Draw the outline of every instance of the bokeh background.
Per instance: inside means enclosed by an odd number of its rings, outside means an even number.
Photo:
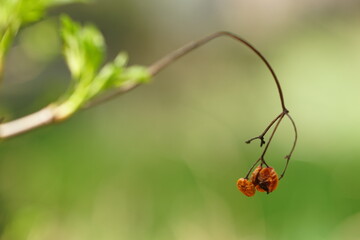
[[[55,126],[50,126],[1,143],[0,152],[0,239],[9,240],[29,239],[78,240],[86,239],[199,240],[327,239],[360,239],[360,183],[359,174],[360,94],[360,2],[353,0],[300,1],[222,0],[143,1],[139,0],[99,0],[89,4],[74,4],[51,9],[47,19],[22,29],[9,55],[0,100],[0,113],[10,119],[17,118],[35,111],[56,100],[69,84],[69,74],[61,55],[61,44],[57,30],[59,13],[66,13],[81,22],[92,22],[104,33],[108,47],[108,59],[112,59],[121,50],[128,51],[132,64],[148,65],[183,44],[220,30],[229,30],[244,37],[261,50],[275,68],[283,87],[286,103],[298,125],[299,141],[287,174],[276,191],[269,195],[258,193],[252,198],[247,198],[238,191],[235,185],[237,179],[244,176],[251,165],[262,153],[257,141],[248,146],[244,141],[261,133],[265,127],[281,110],[274,82],[266,68],[255,55],[239,43],[225,38],[216,40],[183,58],[159,74],[152,82],[101,106],[81,112],[68,121]],[[286,162],[283,158],[291,148],[293,137],[290,123],[286,120],[282,124],[266,158],[279,173]]]

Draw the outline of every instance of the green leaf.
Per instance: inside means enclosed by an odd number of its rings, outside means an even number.
[[[73,79],[79,81],[84,81],[89,84],[95,76],[104,57],[104,48],[105,50],[104,40],[100,32],[96,28],[91,25],[87,25],[82,27],[77,23],[73,21],[67,16],[62,16],[61,20],[62,22],[62,36],[64,43],[64,54],[69,68],[71,72]]]
[[[3,58],[5,55],[8,49],[9,49],[14,37],[15,37],[15,33],[9,29],[10,30],[5,31],[3,35],[1,36],[0,41],[0,58]]]
[[[118,68],[122,68],[126,66],[128,62],[128,58],[129,58],[127,53],[125,52],[120,52],[116,57],[114,61],[115,66],[120,67]]]
[[[101,70],[94,80],[89,89],[88,99],[89,98],[90,99],[94,97],[100,93],[112,87],[114,85],[110,84],[117,79],[119,75],[121,75],[123,71],[124,71],[122,67],[118,67],[113,63],[107,63]]]
[[[68,94],[59,101],[57,110],[56,119],[61,120],[65,119],[75,113],[78,109],[91,100],[109,89],[120,87],[128,83],[132,83],[136,84],[145,82],[149,80],[151,76],[146,67],[138,66],[127,67],[128,57],[126,53],[120,53],[113,61],[106,64],[99,70],[99,68],[104,56],[104,39],[100,32],[92,25],[86,25],[82,26],[78,23],[65,16],[61,17],[62,25],[62,36],[64,44],[64,55],[72,76],[74,83]]]
[[[148,82],[151,78],[151,75],[148,70],[147,67],[135,65],[135,66],[128,67],[115,84],[115,86],[119,86],[124,82],[129,81],[133,81],[137,83],[144,83]]]
[[[140,66],[136,66],[126,67],[127,61],[128,63],[128,58],[127,54],[122,52],[123,53],[118,54],[114,61],[105,65],[101,70],[94,80],[91,86],[90,91],[90,96],[92,97],[108,89],[120,87],[125,84],[132,83],[136,84],[137,83],[142,83],[146,82],[150,80],[151,76],[146,67]]]

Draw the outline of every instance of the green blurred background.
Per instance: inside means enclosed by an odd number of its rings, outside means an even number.
[[[229,30],[244,37],[256,46],[268,59],[276,70],[283,87],[286,103],[299,127],[299,142],[288,171],[277,190],[269,195],[258,193],[252,198],[247,198],[237,190],[235,183],[238,178],[244,176],[261,151],[257,142],[247,146],[244,141],[261,133],[265,127],[281,110],[274,82],[265,67],[255,55],[243,46],[229,39],[219,39],[188,55],[159,74],[153,82],[103,105],[81,112],[71,119],[59,125],[47,127],[1,143],[0,154],[0,240],[37,239],[67,240],[98,239],[212,240],[313,239],[360,239],[360,201],[359,156],[360,110],[358,110],[360,82],[360,4],[356,1],[291,1],[185,0],[179,1],[99,0],[89,4],[75,4],[51,10],[47,19],[22,29],[9,55],[0,100],[0,113],[10,118],[20,117],[37,110],[58,98],[69,84],[69,75],[61,55],[61,45],[57,31],[59,13],[66,13],[81,22],[92,22],[102,30],[107,42],[109,60],[122,50],[128,51],[132,63],[148,65],[183,44],[219,30]],[[293,134],[290,123],[286,120],[282,124],[266,159],[280,172],[284,165],[284,157],[291,148]]]

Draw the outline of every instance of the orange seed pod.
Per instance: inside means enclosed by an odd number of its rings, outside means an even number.
[[[258,185],[258,181],[257,179],[259,174],[262,169],[261,165],[260,167],[259,165],[253,172],[251,177],[251,181],[254,185]]]
[[[252,182],[247,179],[243,178],[239,178],[241,179],[238,179],[237,184],[238,189],[245,195],[249,197],[254,196],[255,192],[255,186]]]
[[[273,191],[277,188],[278,182],[278,178],[277,174],[273,168],[269,167],[262,168],[261,166],[258,166],[254,171],[251,178],[252,183],[254,184],[257,190],[261,192],[265,192],[269,193]]]

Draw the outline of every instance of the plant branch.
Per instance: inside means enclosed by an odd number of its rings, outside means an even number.
[[[276,121],[276,124],[272,133],[267,144],[266,145],[263,151],[261,156],[260,157],[252,166],[247,173],[246,177],[245,178],[247,179],[249,175],[255,166],[261,161],[261,165],[264,164],[268,167],[269,167],[264,158],[265,155],[272,140],[276,132],[279,125],[283,118],[286,113],[282,112],[278,117],[274,119],[267,129],[265,131],[267,132]]]
[[[155,76],[162,70],[175,61],[184,55],[218,37],[227,36],[241,42],[252,50],[265,64],[271,73],[273,77],[277,87],[283,112],[287,112],[281,87],[278,79],[270,64],[260,52],[248,42],[236,35],[229,32],[218,32],[194,42],[192,42],[177,50],[167,55],[149,66],[148,70],[151,76]],[[13,137],[47,125],[59,122],[56,115],[56,106],[51,105],[39,111],[18,119],[6,123],[0,124],[0,139],[5,139]],[[130,83],[119,88],[109,95],[88,103],[84,108],[89,108],[109,100],[116,96],[130,91],[140,85],[140,83],[131,83],[131,80]],[[276,118],[273,124],[272,122],[269,128],[276,122]]]
[[[260,164],[265,164],[268,168],[268,166],[264,158],[265,155],[279,125],[285,115],[289,118],[291,122],[294,129],[295,135],[295,137],[293,145],[291,150],[289,154],[285,156],[285,159],[287,159],[285,167],[282,173],[279,178],[279,180],[282,179],[286,171],[291,157],[294,150],[296,146],[297,140],[298,135],[296,125],[294,121],[288,112],[283,112],[275,118],[260,136],[249,140],[253,140],[258,138],[262,140],[263,142],[263,137],[270,128],[276,121],[276,124],[267,144],[264,149],[262,154],[258,160],[254,163],[248,171],[244,179],[248,179],[249,176],[254,167],[261,161],[262,163]],[[245,142],[248,143],[248,142],[249,141]]]
[[[295,134],[294,139],[293,145],[289,154],[285,156],[286,162],[285,168],[280,176],[279,180],[283,178],[287,169],[290,159],[293,153],[296,146],[298,137],[298,133],[297,128],[295,122],[292,117],[291,117],[289,113],[286,114],[290,120],[292,124],[294,131]]]
[[[267,165],[265,161],[264,162],[264,157],[273,138],[277,130],[277,129],[285,114],[286,113],[282,113],[280,116],[280,117],[277,122],[271,135],[270,136],[268,143],[266,145],[260,158],[265,165]]]
[[[0,139],[6,139],[25,133],[37,128],[51,124],[56,122],[54,116],[55,116],[54,111],[54,107],[50,105],[38,111],[21,118],[8,122],[0,124]]]
[[[279,114],[273,121],[272,119],[272,121],[266,128],[262,134],[256,137],[254,137],[246,141],[245,143],[249,144],[254,140],[259,139],[260,141],[260,147],[261,147],[266,143],[264,139],[264,137],[268,131],[273,125],[284,113]]]
[[[282,110],[287,111],[285,103],[281,86],[276,74],[270,64],[262,54],[253,46],[248,42],[240,37],[232,33],[224,31],[220,31],[210,35],[203,38],[199,40],[191,42],[184,46],[168,54],[164,57],[149,66],[148,70],[152,76],[156,75],[162,70],[168,66],[173,63],[178,59],[184,56],[194,50],[204,45],[214,39],[225,36],[229,37],[233,39],[242,43],[248,47],[264,62],[268,69],[271,73],[276,84],[281,104]],[[103,101],[107,101],[130,90],[134,88],[140,84],[133,84],[125,89],[125,90],[121,88],[106,96],[97,100],[93,103],[88,104],[88,106],[97,105]]]
[[[281,121],[284,116],[284,112],[278,116],[278,117],[273,120],[269,126],[265,131],[267,132],[276,121],[277,123],[273,131],[265,148],[263,151],[263,152],[259,159],[256,161],[255,162],[248,171],[245,177],[245,179],[248,179],[250,174],[256,165],[261,161],[261,165],[264,164],[268,167],[269,167],[265,161],[264,158],[264,156],[268,148],[275,133]]]
[[[260,157],[252,166],[248,171],[245,177],[245,179],[248,179],[250,174],[254,168],[261,160]]]

